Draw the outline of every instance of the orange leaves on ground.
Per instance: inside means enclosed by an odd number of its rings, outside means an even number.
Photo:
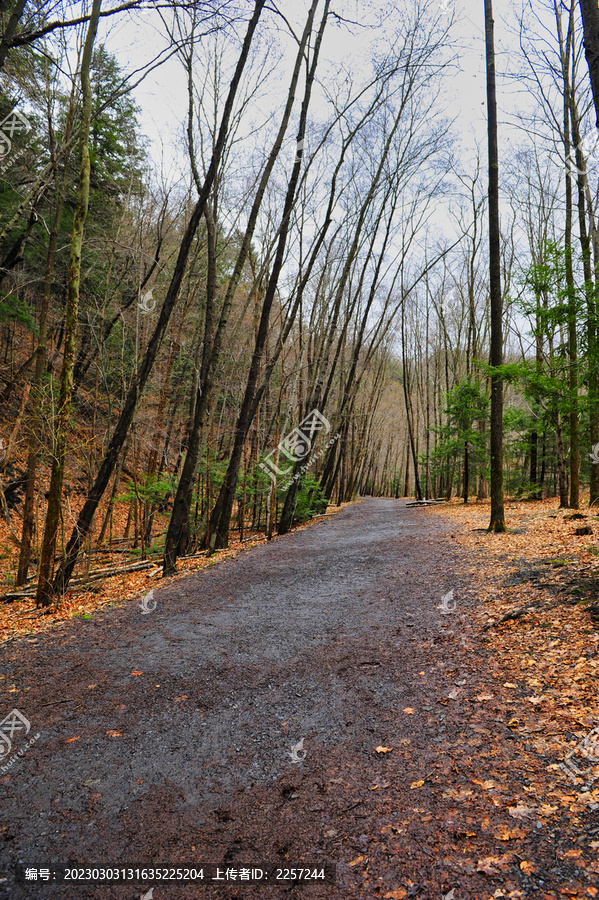
[[[138,670],[134,670],[129,674],[132,676],[141,676],[143,673],[143,671]]]
[[[529,833],[528,830],[521,828],[512,828],[505,824],[500,824],[492,831],[493,835],[497,840],[506,841],[525,837]]]
[[[527,818],[536,814],[536,807],[528,807],[523,804],[518,804],[517,806],[513,806],[508,808],[509,815],[515,818]]]
[[[79,734],[78,736],[72,737],[68,739],[65,740],[65,743],[68,743],[73,742],[79,740],[81,736]]]
[[[500,857],[490,856],[478,861],[476,871],[489,875],[496,875],[507,869],[514,855],[510,853]]]
[[[387,747],[380,745],[375,748],[375,752],[383,754],[387,753],[392,752],[394,748],[390,747]]]
[[[106,734],[113,737],[118,737],[122,736],[121,732],[111,729],[106,731]]]

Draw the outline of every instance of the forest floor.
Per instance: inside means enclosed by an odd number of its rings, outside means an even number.
[[[6,626],[0,652],[1,716],[16,708],[31,726],[28,736],[17,730],[0,766],[0,898],[176,898],[221,897],[460,900],[589,898],[599,896],[599,744],[593,740],[599,712],[595,686],[599,671],[596,599],[599,571],[598,519],[574,520],[554,502],[507,504],[508,534],[490,536],[488,504],[406,508],[405,501],[367,499],[300,530],[226,559],[204,571],[158,583],[156,577],[139,585],[135,601],[154,584],[150,611],[124,598],[111,609],[102,593],[95,595],[97,609],[64,619],[54,615]],[[64,866],[79,868],[197,867],[200,862],[217,866],[202,883],[56,884],[40,879],[16,885],[16,871]],[[299,884],[283,877],[290,868],[319,870],[335,865],[336,882]],[[240,868],[263,868],[271,866],[268,886],[241,881]],[[592,533],[574,535],[582,524]]]

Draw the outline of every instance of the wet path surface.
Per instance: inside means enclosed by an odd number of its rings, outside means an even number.
[[[2,812],[0,847],[0,897],[141,897],[150,886],[13,885],[15,863],[38,868],[58,864],[117,866],[222,864],[227,866],[337,864],[336,885],[156,885],[152,899],[219,896],[346,898],[383,896],[427,865],[421,884],[456,885],[440,858],[400,823],[413,817],[432,830],[442,790],[428,790],[426,804],[410,785],[423,778],[425,791],[435,765],[449,772],[449,747],[459,743],[460,714],[435,699],[476,676],[479,663],[465,648],[467,585],[461,581],[459,552],[452,545],[449,523],[398,501],[367,499],[334,516],[155,591],[156,610],[145,616],[136,604],[95,614],[91,620],[78,620],[47,635],[3,646],[0,657],[2,717],[16,707],[31,723],[31,734],[40,737],[0,780]],[[438,608],[443,595],[452,589],[459,602],[455,614],[444,616]],[[474,879],[472,893],[462,891],[458,897],[482,897]],[[428,888],[410,896],[440,898]],[[368,860],[369,846],[376,835],[376,851]],[[15,749],[28,739],[15,736]]]

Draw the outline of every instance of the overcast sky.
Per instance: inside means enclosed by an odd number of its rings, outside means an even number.
[[[444,87],[447,99],[446,112],[457,119],[457,131],[461,136],[464,153],[472,153],[477,140],[484,145],[486,108],[484,51],[483,3],[473,0],[428,0],[429,4],[438,8],[444,16],[453,17],[452,36],[459,59],[447,78]],[[135,91],[134,97],[141,108],[140,122],[142,130],[151,141],[151,154],[156,163],[162,161],[167,168],[176,156],[185,120],[187,103],[185,79],[180,62],[174,57],[149,75]],[[385,29],[385,15],[392,12],[393,4],[375,1],[337,0],[333,6],[334,11],[360,24],[346,27],[328,26],[323,47],[323,60],[333,66],[341,62],[354,71],[363,68]],[[153,11],[121,18],[117,25],[105,19],[99,37],[116,56],[124,70],[142,69],[165,44],[164,30],[157,13]],[[507,57],[506,30],[501,16],[495,11],[499,75]],[[307,5],[303,0],[282,0],[278,6],[293,21],[300,22]],[[293,42],[281,30],[278,35],[280,52],[290,61],[294,52]],[[500,92],[500,115],[507,105],[513,105],[513,99]],[[509,86],[500,80],[500,86],[507,90]],[[274,16],[266,13],[272,23]]]

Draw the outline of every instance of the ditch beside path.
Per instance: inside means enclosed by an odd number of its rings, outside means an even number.
[[[15,864],[38,868],[56,865],[120,867],[221,865],[230,869],[263,864],[300,867],[336,864],[336,884],[250,886],[244,883],[190,885],[154,883],[152,900],[209,897],[313,898],[319,900],[417,897],[423,900],[485,900],[492,897],[552,898],[594,896],[594,881],[583,860],[566,852],[576,838],[543,812],[531,786],[549,760],[531,761],[491,703],[491,663],[475,612],[476,584],[467,573],[471,562],[452,539],[452,522],[423,509],[406,509],[404,501],[366,499],[329,518],[154,591],[156,610],[144,615],[136,602],[67,624],[50,633],[4,645],[0,657],[2,717],[16,707],[40,737],[0,780],[0,898],[140,898],[151,885],[14,885]],[[15,752],[28,739],[15,736]]]

